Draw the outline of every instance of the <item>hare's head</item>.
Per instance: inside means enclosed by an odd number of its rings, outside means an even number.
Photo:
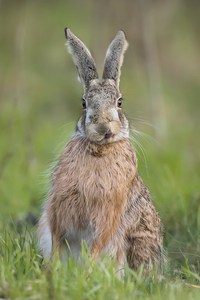
[[[106,55],[103,76],[101,80],[98,77],[94,60],[91,55],[88,49],[81,40],[76,37],[69,29],[65,29],[65,32],[67,40],[67,45],[77,69],[79,78],[83,86],[84,90],[83,98],[82,99],[83,113],[77,124],[77,132],[82,136],[88,138],[91,142],[101,144],[110,143],[121,140],[128,137],[129,133],[129,124],[121,109],[122,101],[122,97],[119,89],[120,71],[123,60],[124,53],[128,45],[124,33],[119,31],[108,48]]]

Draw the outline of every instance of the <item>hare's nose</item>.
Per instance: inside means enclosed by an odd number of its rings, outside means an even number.
[[[101,135],[112,134],[112,132],[109,124],[98,124],[96,127],[96,131]]]

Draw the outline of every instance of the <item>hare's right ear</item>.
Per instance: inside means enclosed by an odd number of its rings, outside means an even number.
[[[123,31],[118,31],[115,37],[109,46],[107,50],[104,67],[103,75],[103,79],[113,79],[117,87],[119,87],[121,68],[123,62],[124,54],[128,46],[128,42],[126,40],[125,35]]]
[[[93,79],[97,79],[98,77],[94,60],[91,55],[90,51],[88,49],[81,40],[76,37],[68,28],[65,28],[65,35],[67,39],[67,43],[66,44],[70,53],[72,56],[74,62],[77,69],[79,78],[84,88],[84,91],[86,91],[89,85],[89,82]]]

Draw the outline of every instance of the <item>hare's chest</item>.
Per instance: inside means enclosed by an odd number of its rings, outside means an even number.
[[[125,198],[135,173],[135,167],[127,162],[119,159],[113,160],[106,158],[95,158],[82,165],[80,164],[77,171],[77,175],[76,179],[78,184],[77,185],[82,199],[85,199],[86,203],[93,204],[90,202],[99,203],[105,203],[111,199],[115,199],[117,196],[115,195],[120,195]],[[122,196],[122,191],[124,192]]]

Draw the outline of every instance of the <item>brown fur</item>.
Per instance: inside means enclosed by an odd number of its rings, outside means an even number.
[[[126,257],[130,266],[135,269],[142,263],[146,264],[148,267],[155,262],[159,262],[161,253],[160,220],[150,200],[149,193],[138,176],[137,171],[137,165],[135,153],[132,148],[129,141],[125,140],[111,144],[101,145],[93,144],[82,138],[74,137],[67,145],[52,175],[52,187],[47,204],[46,210],[53,237],[53,249],[57,248],[60,250],[64,239],[67,235],[67,230],[84,230],[89,224],[93,224],[95,229],[95,237],[92,241],[91,248],[91,252],[94,257],[98,257],[106,246],[113,240],[115,247],[116,258],[120,261]],[[42,231],[42,220],[40,226]]]
[[[65,235],[66,228],[71,227],[79,229],[83,229],[90,223],[94,223],[97,231],[97,236],[92,245],[92,251],[98,254],[106,245],[115,232],[117,227],[124,212],[132,180],[136,171],[135,158],[128,141],[122,141],[113,146],[109,144],[104,146],[93,145],[81,139],[74,139],[68,144],[60,161],[53,174],[53,189],[50,197],[51,201],[48,210],[50,222],[52,228],[52,232],[61,237]],[[123,151],[124,144],[128,146],[126,152]],[[90,154],[94,147],[95,155]],[[59,219],[59,224],[56,224],[56,219]],[[98,160],[96,157],[98,154]],[[104,166],[110,166],[107,168]]]

